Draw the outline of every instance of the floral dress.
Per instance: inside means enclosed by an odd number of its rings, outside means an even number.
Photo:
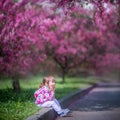
[[[35,101],[36,104],[38,105],[42,104],[47,101],[52,101],[54,98],[54,93],[50,91],[50,89],[48,87],[44,86],[35,91],[34,96],[36,100]]]

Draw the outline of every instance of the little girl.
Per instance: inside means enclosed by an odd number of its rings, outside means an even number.
[[[41,84],[39,89],[35,91],[34,95],[36,99],[35,104],[36,102],[37,106],[42,107],[51,107],[57,112],[59,116],[63,116],[67,115],[68,111],[69,112],[71,111],[68,109],[62,109],[58,101],[57,102],[57,98],[56,100],[54,96],[55,90],[55,81],[54,77],[51,76],[43,78],[42,85]]]

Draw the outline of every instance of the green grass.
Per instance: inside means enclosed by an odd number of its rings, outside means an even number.
[[[0,80],[0,120],[23,120],[27,118],[29,116],[37,112],[37,111],[41,109],[37,107],[34,102],[35,100],[33,95],[36,89],[38,89],[40,82],[41,84],[42,76],[37,76],[35,77],[31,77],[28,79],[20,80],[20,84],[22,89],[20,93],[18,94],[14,93],[12,90],[12,85],[11,80],[7,79],[3,80]],[[95,82],[95,80],[91,78],[71,78],[67,77],[66,79],[66,83],[64,84],[61,83],[61,79],[58,77],[56,77],[56,98],[59,99],[63,97],[80,89],[82,89],[90,85]]]

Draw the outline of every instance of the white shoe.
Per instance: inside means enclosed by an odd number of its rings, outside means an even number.
[[[62,110],[66,113],[69,113],[71,111],[67,108]]]
[[[67,113],[65,113],[64,111],[60,113],[59,116],[63,117],[67,115]]]
[[[70,111],[69,109],[62,109],[62,111],[59,115],[62,117],[67,115]]]

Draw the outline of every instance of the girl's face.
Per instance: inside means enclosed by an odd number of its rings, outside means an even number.
[[[50,79],[49,84],[49,86],[55,86],[55,80],[54,79]]]
[[[54,90],[55,88],[55,84],[56,86],[55,81],[53,77],[48,77],[47,81],[45,83],[45,87],[46,85],[49,89],[50,87],[50,90]]]

